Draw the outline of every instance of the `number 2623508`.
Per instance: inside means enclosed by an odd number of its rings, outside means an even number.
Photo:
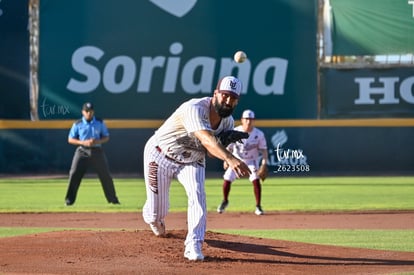
[[[302,164],[300,165],[277,165],[276,168],[275,173],[290,172],[308,172],[310,171],[310,167],[311,166]]]

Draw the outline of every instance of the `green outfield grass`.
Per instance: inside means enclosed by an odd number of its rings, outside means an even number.
[[[262,187],[263,196],[262,200],[263,208],[268,211],[341,211],[364,210],[414,210],[414,177],[300,177],[294,178],[287,177],[283,178],[271,178],[265,181]],[[114,179],[121,205],[117,206],[106,203],[100,183],[96,178],[85,178],[80,187],[75,205],[68,207],[64,206],[64,198],[68,180],[64,178],[50,179],[0,179],[0,212],[60,212],[73,211],[124,212],[139,211],[145,201],[145,188],[143,179]],[[233,182],[228,211],[243,212],[249,212],[254,210],[255,204],[252,185],[246,178]],[[222,179],[207,179],[206,183],[207,203],[209,211],[214,211],[222,198]],[[187,199],[183,188],[178,182],[173,181],[170,191],[170,211],[186,211]]]
[[[274,177],[266,180],[262,187],[263,196],[262,203],[265,211],[292,211],[301,212],[324,211],[385,210],[414,210],[414,177]],[[75,205],[68,207],[64,206],[64,197],[67,185],[67,178],[46,179],[10,178],[1,178],[0,183],[0,212],[129,212],[140,211],[145,199],[145,189],[143,180],[133,178],[127,179],[115,178],[115,184],[121,205],[111,205],[106,203],[99,181],[95,178],[84,179],[81,185]],[[221,230],[219,231],[254,236],[314,243],[343,245],[347,246],[406,251],[414,251],[414,230],[259,230],[245,230],[241,231]],[[252,185],[246,178],[233,182],[228,212],[254,212],[254,199]],[[174,181],[170,191],[170,211],[176,212],[186,210],[187,201],[184,189],[178,182]],[[206,184],[208,211],[214,211],[221,200],[221,179],[207,179]],[[0,236],[7,236],[54,230],[60,229],[34,228],[0,228]]]
[[[217,232],[265,238],[301,242],[317,244],[334,245],[351,247],[364,248],[399,251],[414,252],[414,230],[363,230],[355,229],[349,230],[323,229],[301,230],[294,229],[272,230],[229,230],[217,230]]]

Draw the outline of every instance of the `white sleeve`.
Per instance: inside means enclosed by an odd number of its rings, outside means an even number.
[[[263,132],[261,131],[260,130],[260,135],[259,144],[258,148],[261,149],[267,149],[267,145],[266,138]]]
[[[209,121],[208,119],[208,115],[205,109],[200,106],[192,104],[191,105],[190,103],[184,111],[183,118],[183,125],[188,133],[191,133],[202,130],[211,130],[211,126]]]

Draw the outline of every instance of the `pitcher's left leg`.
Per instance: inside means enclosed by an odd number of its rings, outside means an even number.
[[[207,209],[206,205],[205,182],[205,169],[202,165],[194,164],[192,165],[185,165],[178,174],[177,177],[178,181],[184,186],[188,197],[188,208],[187,213],[188,231],[185,242],[185,251],[184,256],[190,260],[203,260],[204,258],[201,250],[204,239],[206,228]]]

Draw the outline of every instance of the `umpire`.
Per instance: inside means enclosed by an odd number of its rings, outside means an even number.
[[[72,125],[68,138],[68,143],[77,146],[76,150],[74,154],[69,175],[69,182],[65,200],[66,207],[74,204],[81,181],[89,167],[92,167],[97,173],[101,182],[105,196],[108,202],[114,204],[120,204],[117,197],[112,177],[110,174],[106,156],[101,145],[109,141],[109,132],[103,120],[94,117],[94,108],[92,103],[86,102],[82,108],[82,118],[77,121]]]

